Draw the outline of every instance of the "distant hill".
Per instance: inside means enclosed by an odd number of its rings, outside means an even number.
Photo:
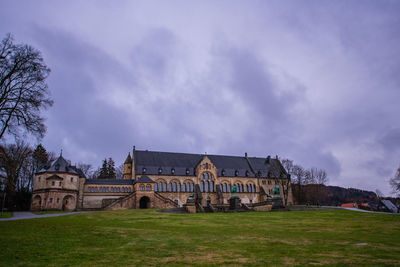
[[[361,203],[368,203],[372,202],[374,203],[378,201],[377,197],[375,193],[371,191],[367,191],[353,188],[346,188],[335,186],[329,186],[313,184],[303,185],[299,192],[298,185],[292,183],[293,196],[297,204],[317,204],[338,206],[344,203],[354,202]]]

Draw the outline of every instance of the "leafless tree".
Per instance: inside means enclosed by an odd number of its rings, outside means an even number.
[[[91,164],[86,164],[81,162],[77,164],[77,168],[81,170],[86,177],[88,178],[92,175],[93,171],[94,173],[93,168]]]
[[[121,179],[123,178],[124,170],[124,164],[121,164],[115,169],[116,173],[116,177],[117,179]]]
[[[315,179],[317,184],[322,185],[326,185],[328,183],[328,179],[326,171],[322,169],[316,169]]]
[[[29,45],[14,44],[12,36],[9,33],[2,41],[0,45],[0,141],[6,132],[17,136],[20,132],[21,128],[26,132],[43,137],[46,129],[43,122],[44,120],[40,115],[41,110],[52,106],[53,102],[49,96],[48,86],[45,81],[49,74],[50,70],[44,63],[40,52]]]
[[[284,167],[288,174],[292,175],[293,173],[294,167],[293,160],[287,159],[282,159],[281,164],[282,162],[283,167]]]
[[[396,173],[390,180],[390,185],[392,186],[393,192],[398,194],[400,197],[400,165],[399,168],[398,168]]]
[[[7,182],[7,193],[15,193],[17,189],[20,189],[26,185],[32,183],[28,179],[32,179],[30,165],[31,161],[32,149],[28,145],[23,142],[18,141],[16,144],[6,145],[0,145],[0,169],[6,174]]]

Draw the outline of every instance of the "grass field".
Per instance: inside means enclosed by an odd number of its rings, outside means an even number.
[[[127,210],[84,213],[58,217],[0,222],[0,264],[4,266],[13,266],[50,265],[57,266],[98,265],[102,266],[151,265],[163,266],[167,264],[172,265],[307,265],[311,264],[338,265],[400,266],[400,215],[376,214],[340,210],[273,212],[223,213],[209,214],[176,214],[160,213],[153,210]]]
[[[5,212],[1,213],[0,211],[0,218],[8,218],[12,217],[12,212]]]

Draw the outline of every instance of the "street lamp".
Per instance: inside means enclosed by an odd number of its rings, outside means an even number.
[[[1,185],[1,190],[3,191],[3,195],[2,208],[1,213],[3,216],[3,212],[5,203],[6,193],[5,188],[6,190],[6,184],[4,183],[2,184]]]

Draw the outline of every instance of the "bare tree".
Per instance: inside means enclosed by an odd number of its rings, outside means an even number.
[[[294,165],[293,168],[293,175],[294,179],[293,180],[294,184],[296,184],[296,198],[298,203],[301,203],[303,200],[303,187],[305,180],[305,171],[303,167],[299,165]]]
[[[294,166],[293,161],[294,160],[286,159],[282,159],[282,161],[281,162],[283,167],[284,167],[288,174],[292,175],[293,173]]]
[[[124,164],[121,164],[115,169],[116,173],[116,178],[118,179],[123,178],[124,170]]]
[[[315,179],[317,184],[322,185],[326,185],[328,183],[328,179],[326,171],[322,169],[318,169],[316,170]]]
[[[17,189],[20,189],[22,185],[25,181],[24,179],[20,180],[21,175],[25,177],[28,172],[28,166],[30,157],[32,153],[32,150],[29,146],[22,142],[17,142],[16,144],[6,145],[0,145],[0,168],[6,174],[7,182],[7,193],[15,193]]]
[[[392,187],[394,193],[398,193],[399,197],[400,195],[400,165],[399,168],[398,168],[396,173],[390,180],[390,184]]]
[[[93,172],[93,168],[91,164],[86,164],[81,162],[77,164],[77,168],[80,169],[87,178],[91,177],[91,175],[92,175],[94,171]]]
[[[14,44],[12,36],[9,33],[2,41],[0,45],[0,141],[6,132],[16,136],[20,133],[21,125],[25,132],[43,137],[46,129],[43,122],[44,120],[40,115],[41,110],[52,106],[53,102],[49,96],[48,86],[45,81],[49,74],[50,70],[44,63],[40,52],[32,47],[27,45]]]

